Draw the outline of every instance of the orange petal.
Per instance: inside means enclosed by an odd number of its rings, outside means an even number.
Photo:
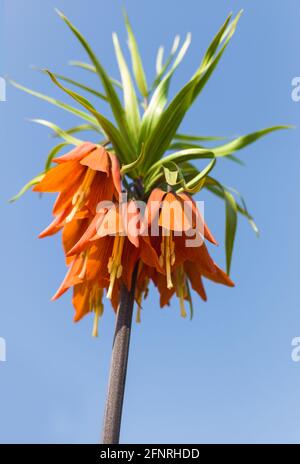
[[[114,187],[113,183],[109,177],[108,179],[104,173],[97,172],[93,180],[86,203],[86,207],[90,210],[92,214],[96,213],[99,203],[105,201],[111,201],[113,198]]]
[[[176,264],[179,264],[187,260],[193,262],[198,268],[201,273],[205,272],[204,271],[213,273],[215,270],[215,266],[214,262],[210,256],[207,248],[200,235],[198,237],[201,244],[197,246],[187,246],[187,240],[192,240],[192,237],[188,237],[185,235],[181,236],[174,236],[175,246],[175,252]]]
[[[161,212],[159,216],[159,225],[164,228],[168,230],[178,231],[179,232],[183,231],[187,231],[193,228],[193,217],[192,210],[190,202],[185,204],[183,200],[178,196],[169,191],[163,199]]]
[[[196,291],[203,300],[206,301],[207,299],[206,293],[203,284],[202,280],[201,275],[197,270],[193,263],[191,262],[186,261],[184,264],[184,269],[191,283],[192,288]]]
[[[86,249],[90,244],[90,240],[97,234],[98,227],[99,227],[103,219],[105,213],[98,213],[93,219],[90,223],[86,230],[82,235],[77,242],[73,247],[69,249],[68,256],[71,256],[79,253]]]
[[[215,263],[214,264],[214,272],[203,272],[203,276],[216,283],[219,283],[230,287],[234,287],[234,283],[226,273]]]
[[[93,244],[89,250],[87,265],[85,280],[99,280],[102,284],[109,279],[108,268],[107,270],[108,261],[112,253],[112,250],[114,239],[113,237],[105,237],[98,240]]]
[[[69,214],[69,210],[64,210],[56,217],[55,217],[54,221],[41,232],[38,237],[40,238],[44,238],[44,237],[53,235],[59,231],[63,227],[64,221],[68,214]]]
[[[113,308],[115,312],[116,313],[118,309],[120,301],[120,285],[119,280],[116,280],[113,288],[111,302]]]
[[[151,193],[148,199],[145,213],[145,217],[146,223],[149,225],[153,223],[151,222],[158,221],[158,216],[161,203],[163,199],[166,194],[166,192],[165,192],[159,188],[155,188]]]
[[[65,224],[62,235],[62,239],[63,243],[64,251],[66,255],[71,256],[68,252],[70,251],[79,240],[86,230],[88,226],[88,220],[86,217],[85,219],[73,220]]]
[[[189,201],[191,204],[193,210],[193,214],[196,216],[197,220],[200,224],[200,226],[203,232],[204,237],[213,244],[218,245],[218,244],[210,230],[206,224],[202,215],[197,207],[197,206],[194,200],[187,194],[183,192],[178,195],[185,201]]]
[[[103,172],[107,174],[108,177],[110,169],[108,154],[104,147],[100,146],[99,146],[89,154],[83,158],[80,162],[80,164],[81,164],[88,167],[93,170]]]
[[[70,161],[79,161],[85,156],[97,147],[95,144],[88,142],[83,142],[82,144],[76,147],[72,150],[66,154],[60,157],[53,159],[53,162],[60,164],[60,163],[64,163]]]
[[[171,299],[175,292],[175,288],[169,289],[167,287],[166,283],[166,279],[164,275],[157,273],[155,273],[152,277],[152,279],[154,283],[157,287],[160,294],[160,307],[164,307],[165,305],[169,305]]]
[[[127,203],[122,203],[119,208],[120,216],[122,220],[123,227],[129,240],[135,247],[139,247],[139,240],[138,235],[139,237],[140,214],[135,201],[131,200]]]
[[[141,236],[140,239],[140,257],[141,259],[147,266],[155,268],[158,272],[163,272],[163,271],[159,263],[159,259],[157,253],[152,245],[149,237],[147,236]]]
[[[33,191],[42,192],[59,192],[70,188],[77,176],[80,176],[85,169],[84,167],[79,165],[76,161],[71,161],[73,162],[61,164],[52,168],[48,171],[40,182],[34,186]]]
[[[82,282],[82,280],[77,276],[80,274],[83,264],[83,257],[79,255],[75,259],[69,269],[64,279],[59,288],[55,294],[52,298],[52,302],[53,301],[57,299],[65,293],[70,287],[78,284]]]
[[[105,215],[101,224],[98,229],[98,236],[101,237],[109,236],[110,235],[121,234],[125,235],[126,233],[122,218],[119,209],[116,205],[112,205]]]
[[[74,322],[78,322],[81,319],[88,313],[90,312],[89,298],[90,294],[89,288],[88,288],[86,284],[79,284],[81,285],[76,285],[73,290],[73,296],[72,301],[75,311]]]
[[[66,208],[71,205],[74,194],[76,193],[82,181],[82,175],[79,175],[77,178],[75,177],[71,186],[70,184],[67,189],[62,190],[57,197],[52,210],[53,214],[56,215]]]
[[[111,162],[111,170],[113,182],[116,190],[120,195],[122,190],[121,185],[121,181],[120,168],[118,159],[115,154],[108,152]]]

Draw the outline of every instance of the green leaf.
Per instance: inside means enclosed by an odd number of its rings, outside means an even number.
[[[177,194],[183,191],[189,191],[195,193],[201,189],[204,184],[204,181],[206,177],[211,171],[214,167],[216,162],[215,158],[202,170],[193,177],[190,181],[185,184],[185,186],[177,190]]]
[[[212,148],[213,152],[214,152],[216,157],[226,156],[235,152],[241,149],[254,142],[260,138],[272,132],[284,129],[288,129],[293,126],[278,125],[254,132],[244,136],[239,137],[232,141],[224,145]]]
[[[233,155],[228,155],[224,158],[227,160],[233,161],[234,162],[242,166],[245,166],[245,162],[241,160],[237,157]]]
[[[171,144],[168,148],[168,150],[177,150],[175,151],[190,149],[206,149],[207,151],[207,148],[202,145],[194,143],[183,142],[177,141],[179,142],[174,141],[176,142],[172,142]]]
[[[14,202],[17,200],[30,188],[41,181],[44,176],[44,173],[41,173],[28,182],[16,195],[9,200],[10,203]]]
[[[258,237],[259,235],[259,230],[253,218],[249,213],[244,199],[240,192],[235,189],[231,188],[232,187],[227,187],[227,190],[230,191],[236,195],[240,200],[242,204],[243,210],[242,212],[241,209],[239,205],[237,203],[237,207],[239,213],[240,212],[246,216],[253,230]]]
[[[58,79],[69,83],[93,95],[103,100],[107,101],[107,97],[103,94],[92,88],[72,79],[68,77],[57,73],[53,73],[54,76]]]
[[[228,23],[231,18],[231,14],[227,19],[220,30],[215,37],[206,53],[206,57],[195,74],[195,77],[202,75],[195,87],[191,104],[196,99],[205,86],[212,74],[220,60],[230,41],[236,29],[237,24],[241,16],[243,9],[238,14],[233,20],[227,28]],[[219,51],[214,58],[214,56],[218,49],[221,44],[223,44]]]
[[[188,149],[178,151],[166,156],[162,158],[151,166],[151,167],[148,171],[147,175],[152,174],[153,171],[160,168],[164,164],[168,162],[175,162],[178,164],[182,162],[187,161],[193,159],[201,159],[214,158],[214,152],[209,149],[205,148],[194,148]]]
[[[162,72],[163,67],[163,63],[164,47],[162,46],[160,46],[157,53],[156,64],[156,71],[157,75],[160,75]]]
[[[89,122],[95,125],[97,124],[97,120],[92,116],[91,116],[87,113],[58,100],[43,94],[30,89],[24,86],[19,84],[14,81],[10,80],[11,84],[15,87],[45,101],[54,105],[75,115],[80,118]]]
[[[45,120],[39,119],[31,119],[31,121],[39,124],[49,128],[58,136],[64,140],[69,144],[77,146],[83,143],[83,141],[79,139],[74,137],[66,132],[54,123]]]
[[[187,277],[186,279],[186,287],[188,300],[190,312],[190,320],[192,320],[193,319],[193,315],[194,313],[192,297],[189,282]]]
[[[130,128],[131,134],[134,138],[137,144],[137,140],[140,126],[140,117],[137,97],[135,91],[128,68],[121,49],[117,35],[114,32],[113,37],[113,41],[123,85],[123,90],[125,110],[127,121],[128,127]]]
[[[226,258],[226,267],[227,273],[229,276],[231,265],[232,255],[235,237],[237,225],[237,208],[235,200],[232,194],[228,191],[224,189],[224,195],[226,206],[226,229],[225,236]]]
[[[72,60],[67,63],[71,66],[77,67],[88,71],[96,74],[97,72],[95,66],[89,63],[84,62],[76,60]]]
[[[209,46],[204,56],[202,61],[198,72],[200,73],[207,69],[211,62],[224,36],[225,32],[232,17],[232,12],[226,19],[224,23],[217,33],[212,41]]]
[[[142,96],[146,98],[148,94],[147,83],[143,67],[138,48],[136,40],[131,27],[127,13],[124,10],[125,22],[128,35],[128,44],[131,56],[133,71],[138,88]]]
[[[220,43],[223,42],[223,46],[214,59],[210,59],[208,63],[203,68],[203,61],[192,78],[178,93],[169,105],[161,115],[158,121],[147,140],[145,148],[146,152],[147,168],[160,158],[169,146],[171,141],[174,137],[180,124],[189,108],[197,96],[203,88],[214,70],[230,40],[234,32],[239,15],[232,23],[224,35],[224,28],[226,23],[222,26],[221,31],[217,36]],[[215,39],[213,41],[214,45],[211,49],[217,50]],[[209,52],[209,57],[212,52]]]
[[[139,168],[142,164],[144,160],[144,156],[145,152],[144,153],[144,148],[143,146],[140,154],[136,160],[129,164],[125,165],[122,166],[121,171],[121,175],[127,174],[134,170]]]
[[[163,59],[164,48],[163,47],[159,47],[157,55],[156,64],[156,69],[157,75],[154,82],[152,86],[152,90],[155,89],[160,82],[163,76],[173,59],[178,48],[180,41],[180,37],[177,35],[174,40],[172,47],[171,52],[166,61],[163,65],[162,61]]]
[[[206,179],[205,188],[212,193],[220,198],[224,199],[224,187],[225,189],[233,191],[233,189],[224,186],[214,178],[207,176]],[[250,224],[254,231],[258,236],[259,232],[259,231],[256,224],[255,223],[253,218],[248,211],[244,206],[237,203],[237,209],[240,214],[247,218]],[[241,199],[242,198],[241,194],[239,192],[235,191]],[[245,203],[244,201],[243,199],[243,203]]]
[[[84,69],[93,73],[95,73],[97,72],[95,66],[91,65],[91,64],[80,61],[75,60],[71,60],[68,65]],[[111,77],[110,76],[110,80],[111,82],[114,86],[119,88],[122,89],[122,84],[117,80]]]
[[[167,102],[167,98],[170,82],[173,74],[178,66],[182,60],[190,44],[192,35],[188,34],[186,39],[179,52],[174,62],[172,67],[159,84],[155,90],[153,95],[145,112],[143,117],[139,140],[140,144],[147,139],[149,135],[153,129],[160,120],[162,112]]]
[[[67,17],[57,10],[58,14],[64,21],[80,42],[86,51],[93,64],[100,79],[104,88],[106,96],[111,107],[114,116],[117,123],[123,134],[126,139],[128,147],[131,147],[132,151],[134,151],[129,133],[128,132],[128,127],[125,116],[125,113],[117,94],[111,81],[104,68],[94,53],[92,49],[88,43],[83,36],[67,18]]]
[[[125,162],[131,158],[131,153],[127,151],[128,147],[124,140],[122,135],[114,125],[110,121],[97,111],[95,109],[91,103],[83,97],[77,93],[67,88],[60,83],[50,71],[46,71],[52,80],[58,87],[91,112],[98,121],[103,130],[107,137],[111,142],[117,154],[121,158],[122,162]]]
[[[163,169],[165,178],[168,185],[173,186],[175,186],[178,182],[178,177],[179,173],[177,165],[174,163],[167,163],[163,165]]]
[[[225,241],[226,249],[227,271],[229,273],[236,230],[237,222],[237,213],[241,214],[247,218],[251,226],[257,235],[260,234],[252,216],[249,213],[246,206],[245,202],[241,194],[237,190],[227,187],[223,185],[215,179],[207,175],[206,179],[205,188],[219,197],[225,200],[226,212],[226,218]],[[240,198],[242,205],[238,204],[234,198],[231,192],[235,194]]]
[[[65,130],[65,133],[70,134],[74,134],[80,132],[91,131],[95,131],[99,132],[99,128],[98,127],[91,124],[80,124],[82,125],[77,125],[72,127],[69,129]],[[58,135],[54,134],[52,135],[56,136]]]
[[[67,142],[64,142],[57,145],[49,152],[45,165],[45,172],[46,172],[50,169],[52,162],[53,158],[65,147],[69,145]]]
[[[210,136],[198,136],[183,134],[175,134],[174,139],[188,142],[199,141],[206,141],[223,140],[229,137]]]

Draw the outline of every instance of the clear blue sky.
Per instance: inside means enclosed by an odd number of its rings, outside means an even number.
[[[257,240],[245,220],[240,219],[231,275],[237,285],[234,289],[207,284],[208,300],[206,304],[195,297],[195,316],[192,322],[180,318],[176,300],[169,309],[159,310],[157,294],[152,290],[144,308],[141,325],[133,326],[121,442],[128,443],[300,442],[300,364],[291,361],[291,339],[300,335],[299,207],[300,187],[299,129],[272,135],[243,151],[246,167],[237,166],[227,161],[220,163],[218,173],[220,180],[242,191],[261,230],[261,237]],[[111,309],[107,305],[97,341],[91,337],[92,319],[88,317],[77,326],[72,323],[73,312],[69,293],[56,303],[49,302],[65,272],[59,236],[38,241],[37,235],[49,221],[53,197],[40,198],[30,192],[15,205],[6,202],[25,182],[42,169],[45,157],[53,143],[46,129],[30,123],[25,119],[39,117],[54,121],[66,128],[76,122],[74,118],[9,86],[6,103],[0,103],[2,140],[1,167],[1,293],[0,334],[7,342],[7,363],[0,363],[0,443],[95,442],[99,440],[107,382],[114,321]],[[150,2],[94,0],[79,2],[68,0],[1,0],[1,75],[9,75],[24,84],[56,96],[62,97],[46,77],[30,69],[30,65],[46,66],[55,71],[67,72],[67,60],[85,58],[84,52],[59,18],[54,14],[54,6],[63,10],[89,39],[111,74],[117,76],[117,70],[110,34],[115,30],[125,39],[121,7],[125,3],[137,36],[148,74],[152,78],[157,47],[162,43],[170,47],[175,34],[191,31],[193,36],[192,46],[174,81],[173,90],[193,73],[209,41],[230,11],[245,10],[237,31],[219,67],[185,122],[183,129],[191,133],[221,135],[241,134],[279,123],[299,124],[300,105],[291,100],[291,79],[300,74],[300,5],[298,0],[233,1],[213,0],[154,0]],[[198,197],[205,200],[206,218],[221,246],[210,251],[218,262],[224,266],[224,208],[220,201],[206,194]],[[73,76],[85,78],[84,71],[73,70]]]

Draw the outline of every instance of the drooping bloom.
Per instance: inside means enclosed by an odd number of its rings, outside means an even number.
[[[152,272],[151,278],[159,290],[161,306],[167,305],[175,292],[180,302],[181,314],[184,318],[186,314],[184,300],[190,300],[189,284],[206,301],[206,296],[202,280],[202,276],[215,282],[230,286],[234,285],[226,273],[219,268],[209,255],[204,239],[216,245],[216,241],[206,224],[194,201],[185,193],[178,194],[171,192],[166,192],[157,188],[151,194],[148,200],[146,216],[147,225],[151,230],[151,243],[159,255],[160,264],[163,269],[165,276],[157,272]],[[157,234],[152,234],[154,229]]]
[[[81,219],[95,214],[97,205],[100,201],[107,200],[111,200],[118,197],[121,192],[121,183],[119,165],[117,157],[103,147],[89,142],[85,142],[65,155],[53,160],[58,165],[48,171],[43,178],[32,190],[39,192],[58,192],[59,194],[53,208],[54,221],[39,235],[42,237],[53,234],[60,230],[64,225],[72,221],[74,218]]]
[[[105,289],[107,298],[111,300],[116,311],[119,303],[120,283],[124,284],[130,291],[134,268],[139,260],[151,268],[155,268],[159,272],[161,270],[157,254],[151,244],[149,237],[140,235],[138,211],[133,200],[128,203],[120,204],[112,204],[110,208],[99,211],[76,244],[68,250],[67,257],[73,257],[69,270],[63,282],[52,299],[56,299],[73,286],[73,304],[75,308],[75,321],[79,320],[86,314],[94,310],[96,319],[103,313],[102,298]],[[92,294],[92,298],[87,296]],[[95,305],[95,297],[97,302]]]

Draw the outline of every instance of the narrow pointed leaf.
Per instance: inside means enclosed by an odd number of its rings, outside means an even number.
[[[126,165],[123,165],[121,169],[121,174],[123,175],[135,170],[139,168],[142,164],[144,160],[144,156],[145,154],[143,146],[141,152],[137,159],[131,163]]]
[[[83,141],[79,139],[74,137],[66,132],[58,126],[52,122],[41,119],[31,119],[31,121],[39,124],[49,128],[58,136],[64,140],[68,143],[75,146],[80,145]]]
[[[80,42],[84,48],[92,62],[101,81],[105,91],[106,96],[110,105],[116,121],[119,127],[122,131],[127,141],[128,146],[131,147],[131,142],[130,137],[128,133],[128,127],[126,122],[125,113],[118,96],[111,81],[104,68],[94,53],[92,49],[88,43],[83,36],[68,19],[67,17],[57,10],[59,15],[64,21]]]
[[[103,100],[107,101],[107,97],[103,94],[92,88],[83,84],[68,77],[57,73],[53,73],[54,76],[58,79],[62,80],[71,84],[95,96]]]
[[[225,237],[226,259],[226,267],[228,275],[230,274],[232,255],[235,237],[237,225],[237,206],[234,198],[232,194],[228,190],[224,190],[224,195],[226,206],[226,226]]]
[[[147,168],[161,157],[168,147],[171,141],[174,137],[180,124],[189,108],[200,92],[204,87],[215,68],[225,50],[236,27],[238,16],[231,24],[226,36],[224,40],[223,46],[215,58],[210,60],[203,72],[203,67],[202,63],[190,81],[181,89],[161,115],[158,122],[152,131],[150,136],[146,143],[146,150]]]
[[[148,171],[148,174],[159,168],[163,164],[170,162],[175,162],[178,164],[182,162],[194,159],[200,159],[215,158],[214,153],[212,150],[205,148],[192,148],[178,151],[166,156],[162,158],[154,164],[151,167]]]
[[[92,104],[86,99],[77,93],[67,88],[60,83],[51,72],[47,70],[48,74],[54,83],[62,90],[70,96],[84,107],[91,112],[98,122],[102,128],[107,137],[111,142],[115,149],[117,154],[123,162],[131,158],[131,153],[126,150],[128,150],[128,146],[124,140],[122,135],[114,125],[106,118],[102,114],[95,110]]]
[[[145,75],[136,40],[129,21],[128,15],[124,11],[125,21],[126,27],[128,35],[128,44],[131,56],[133,71],[138,88],[142,96],[146,98],[148,94],[147,82]]]
[[[10,203],[14,202],[20,198],[23,194],[33,186],[41,181],[44,176],[44,173],[41,173],[28,182],[16,195],[9,200]]]
[[[95,73],[97,72],[95,66],[91,65],[91,64],[80,61],[75,60],[71,60],[68,64],[71,66],[77,67],[83,69],[84,69],[93,73]],[[110,80],[111,82],[114,86],[119,88],[122,89],[122,84],[117,80],[111,77],[110,76]]]
[[[186,39],[179,52],[174,62],[172,67],[162,80],[155,90],[153,95],[145,112],[143,117],[141,130],[140,135],[140,143],[142,143],[149,135],[155,126],[160,120],[161,115],[165,106],[167,102],[167,98],[170,82],[173,74],[178,66],[182,60],[190,44],[192,35],[188,34]]]
[[[156,71],[157,75],[160,75],[162,73],[163,65],[164,47],[162,46],[160,46],[157,53],[156,64]]]
[[[45,165],[45,172],[46,172],[50,169],[52,162],[53,158],[65,147],[69,145],[67,142],[64,142],[57,145],[49,152]]]
[[[225,156],[233,153],[253,143],[260,138],[272,132],[285,129],[291,128],[291,126],[278,125],[280,126],[275,126],[263,129],[249,134],[244,136],[239,137],[232,141],[224,145],[217,147],[212,148],[213,152],[215,153],[216,157]]]
[[[181,188],[177,191],[179,193],[183,191],[189,191],[193,193],[195,193],[201,189],[204,184],[204,181],[206,177],[211,171],[214,167],[216,162],[215,158],[202,170],[193,178],[188,182],[187,182],[185,186]]]
[[[228,139],[230,137],[211,136],[198,136],[183,134],[175,134],[175,135],[174,139],[177,140],[189,142],[195,141],[211,141]]]
[[[100,132],[98,127],[94,125],[90,124],[82,124],[71,127],[70,129],[65,130],[65,133],[69,134],[73,134],[81,132],[92,131]],[[57,136],[54,132],[54,137]]]
[[[121,49],[117,35],[118,34],[113,34],[113,41],[114,45],[122,81],[123,89],[124,101],[127,123],[130,129],[131,133],[137,143],[137,139],[140,126],[140,118],[138,102],[135,91],[128,68]]]
[[[180,41],[180,37],[177,35],[174,40],[171,51],[170,55],[169,55],[164,64],[162,63],[163,55],[163,47],[160,47],[158,51],[157,57],[156,66],[157,75],[154,82],[152,86],[152,90],[155,89],[162,79],[165,73],[172,61],[175,55],[179,45]]]
[[[76,116],[81,118],[93,124],[97,124],[97,122],[96,118],[85,112],[69,105],[54,98],[48,96],[39,92],[37,92],[26,87],[13,81],[10,81],[13,86],[34,96],[41,99],[75,115]]]

